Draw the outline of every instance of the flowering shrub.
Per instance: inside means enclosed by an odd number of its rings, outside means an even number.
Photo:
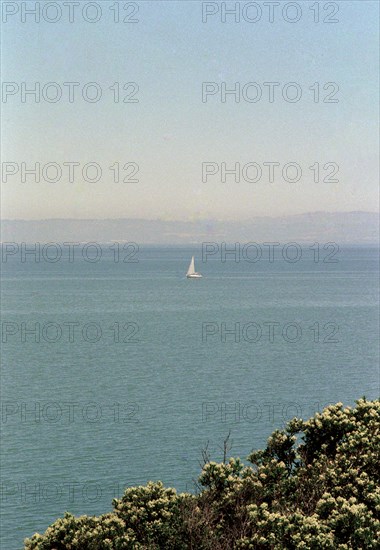
[[[170,488],[166,489],[161,482],[154,483],[150,482],[145,486],[127,488],[121,500],[114,499],[113,503],[117,517],[124,521],[133,532],[138,540],[146,544],[148,548],[160,548],[165,547],[169,548],[180,547],[175,545],[180,533],[180,511],[181,495],[177,495],[176,491]]]
[[[50,549],[59,550],[79,550],[83,549],[94,550],[117,550],[136,549],[140,548],[134,535],[133,530],[129,529],[124,522],[113,513],[103,515],[99,517],[80,516],[76,518],[72,514],[66,513],[64,517],[55,521],[46,531],[44,535],[36,534],[30,539],[25,540],[25,548],[30,549],[46,550]]]
[[[369,550],[379,548],[380,532],[380,402],[361,399],[354,408],[346,408],[340,403],[327,408],[307,421],[293,419],[283,431],[275,431],[268,440],[265,450],[252,452],[249,458],[251,465],[245,465],[238,459],[231,458],[227,463],[206,462],[199,479],[202,488],[197,495],[177,494],[174,489],[165,489],[161,483],[148,482],[147,486],[128,488],[122,498],[113,502],[114,512],[97,517],[75,517],[70,514],[52,524],[43,535],[36,534],[25,542],[25,550],[93,550],[97,549],[176,550]]]

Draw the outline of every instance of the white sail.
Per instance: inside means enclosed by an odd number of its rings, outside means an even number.
[[[192,258],[186,275],[189,276],[189,275],[193,275],[195,272],[195,267],[194,256],[192,256]]]
[[[187,278],[197,279],[202,278],[202,276],[201,274],[196,272],[195,270],[195,266],[194,257],[193,255],[187,272],[186,275]]]

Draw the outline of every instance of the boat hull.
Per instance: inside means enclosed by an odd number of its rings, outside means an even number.
[[[192,279],[198,279],[202,278],[202,275],[198,273],[193,273],[195,274],[190,274],[186,276],[187,278]]]

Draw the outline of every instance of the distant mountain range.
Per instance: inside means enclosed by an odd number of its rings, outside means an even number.
[[[293,241],[306,243],[335,241],[339,244],[376,244],[379,240],[379,216],[376,212],[355,212],[338,213],[317,212],[281,217],[256,217],[250,220],[234,221],[207,220],[187,221],[175,221],[132,219],[59,219],[33,220],[2,220],[1,225],[1,242],[88,242],[92,241],[103,243],[115,241],[122,242],[132,241],[142,244],[188,245],[201,243],[205,241],[224,242],[277,242],[284,243]]]

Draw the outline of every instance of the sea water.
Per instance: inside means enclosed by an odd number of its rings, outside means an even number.
[[[278,248],[271,262],[269,252],[256,262],[241,250],[237,255],[216,253],[202,258],[202,247],[133,247],[116,254],[113,243],[100,245],[101,257],[93,247],[71,259],[67,251],[55,262],[52,248],[37,263],[31,255],[12,255],[3,264],[2,304],[2,437],[1,466],[2,548],[9,550],[23,548],[23,538],[42,531],[67,510],[75,514],[98,514],[112,510],[112,498],[121,496],[124,488],[158,479],[180,491],[193,491],[206,445],[212,460],[221,461],[223,442],[229,433],[228,454],[246,459],[251,450],[262,447],[270,433],[295,415],[306,419],[329,403],[341,401],[349,406],[362,396],[375,399],[379,395],[378,346],[378,250],[373,247],[345,247],[332,257],[305,246],[301,258],[291,262],[295,249],[284,256]],[[203,280],[189,280],[184,277],[193,253]]]

